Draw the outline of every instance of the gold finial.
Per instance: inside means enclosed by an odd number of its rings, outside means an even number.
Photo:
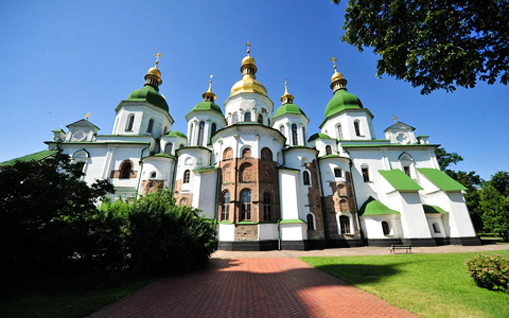
[[[288,94],[287,85],[288,87],[287,80],[285,77],[285,85],[284,83],[285,87],[285,94]]]
[[[395,114],[393,117],[392,115],[392,118],[396,124],[398,122],[398,120],[397,122],[398,118]]]
[[[249,43],[251,42],[247,41],[249,42],[245,43],[245,45],[247,48],[247,54],[249,57],[250,51],[250,47],[253,45]]]
[[[289,93],[287,87],[288,87],[287,80],[286,78],[285,80],[285,92],[283,96],[281,97],[281,101],[283,105],[288,104],[292,104],[294,99],[294,96],[290,94]]]
[[[86,115],[86,120],[88,120],[91,115],[91,114],[89,111]]]
[[[336,66],[336,61],[338,61],[337,57],[336,59],[334,55],[333,54],[331,59],[328,59],[333,62],[333,67],[336,72],[337,67]]]
[[[207,91],[201,95],[204,99],[204,101],[213,102],[215,101],[216,97],[216,96],[212,91],[212,81],[213,75],[210,75],[209,86],[208,91]]]
[[[157,67],[159,62],[159,58],[164,56],[165,55],[161,55],[160,52],[160,51],[156,54],[153,55],[156,56],[156,60],[155,65],[156,63],[156,69]]]
[[[212,81],[213,75],[210,75],[209,86],[209,88],[207,92],[212,92]]]

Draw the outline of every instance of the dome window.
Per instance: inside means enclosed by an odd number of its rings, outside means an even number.
[[[171,143],[167,143],[169,144],[166,144],[165,148],[165,152],[166,154],[170,154],[171,156],[172,152],[173,144]]]
[[[262,114],[258,114],[258,123],[263,124],[263,118]]]
[[[362,136],[361,134],[360,125],[358,120],[357,119],[354,123],[354,127],[356,136]]]
[[[154,124],[154,119],[150,119],[148,123],[147,131],[148,133],[152,133]]]
[[[200,121],[199,123],[198,130],[198,136],[197,145],[199,146],[203,145],[204,133],[205,127],[205,123],[204,121]]]
[[[244,115],[244,122],[251,122],[251,112],[247,111]]]
[[[296,124],[292,124],[292,141],[293,145],[298,145],[298,139],[297,126]]]
[[[332,153],[332,147],[329,145],[327,145],[326,148],[326,155],[331,155]]]
[[[303,184],[309,186],[311,184],[310,181],[310,173],[308,171],[304,171],[303,174]]]
[[[128,118],[126,127],[125,131],[132,131],[133,129],[134,122],[135,116],[134,114],[130,114]]]

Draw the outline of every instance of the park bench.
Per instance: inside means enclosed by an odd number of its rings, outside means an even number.
[[[400,249],[405,249],[406,251],[406,253],[412,253],[412,247],[408,245],[391,245],[390,249],[389,247],[390,253],[395,253],[395,250]]]

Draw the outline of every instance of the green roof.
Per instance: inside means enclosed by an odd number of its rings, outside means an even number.
[[[273,118],[276,118],[286,114],[293,114],[302,115],[306,117],[307,117],[303,111],[296,105],[291,103],[289,103],[281,106],[277,109]]]
[[[194,111],[215,111],[223,115],[221,108],[216,104],[210,101],[203,101],[199,103],[190,111],[190,113]]]
[[[22,162],[39,161],[47,158],[54,155],[59,152],[56,150],[46,150],[38,152],[32,154],[21,157],[7,161],[0,163],[0,166],[9,166],[14,164],[19,161]]]
[[[316,133],[314,134],[310,137],[309,136],[308,142],[315,141],[313,140],[320,139],[333,139],[326,134],[322,133]]]
[[[282,220],[278,223],[283,224],[306,224],[306,222],[300,219],[284,219],[286,220]]]
[[[390,209],[382,203],[370,196],[367,201],[363,204],[359,211],[359,215],[364,216],[386,215],[393,214],[401,214],[397,211],[393,210]]]
[[[446,174],[437,169],[429,168],[418,168],[417,170],[433,183],[439,188],[445,192],[450,191],[456,191],[467,190],[467,188],[462,185],[458,182],[453,179]]]
[[[147,102],[151,104],[168,112],[169,108],[167,103],[163,96],[159,94],[157,89],[150,85],[145,85],[143,88],[135,90],[128,96],[127,101],[136,101]]]
[[[173,130],[174,131],[170,131],[167,135],[167,136],[174,137],[181,137],[187,139],[187,136],[183,133],[179,131]]]
[[[431,205],[423,205],[424,211],[426,213],[431,213],[448,214],[448,212],[437,206]]]
[[[424,189],[421,187],[412,179],[402,171],[398,169],[397,169],[387,171],[385,170],[378,170],[381,175],[398,191],[417,191]]]
[[[346,89],[340,89],[335,92],[333,97],[327,105],[325,112],[325,118],[328,118],[334,115],[347,109],[359,109],[364,108],[359,98],[353,94],[349,93]]]

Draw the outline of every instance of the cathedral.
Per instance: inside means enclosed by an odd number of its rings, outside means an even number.
[[[166,99],[158,92],[163,80],[158,65],[159,53],[155,66],[148,70],[143,88],[136,89],[116,107],[116,117],[111,134],[99,134],[99,128],[86,119],[69,124],[66,130],[56,129],[46,151],[34,155],[43,158],[60,150],[71,157],[74,162],[84,162],[85,182],[92,183],[97,179],[108,179],[116,188],[112,197],[130,200],[162,188],[169,189],[178,205],[189,205],[200,210],[203,215],[216,221],[220,249],[230,250],[315,249],[328,247],[383,246],[398,244],[417,246],[432,246],[449,244],[468,245],[480,244],[473,227],[464,198],[464,187],[440,171],[435,154],[436,144],[430,144],[426,135],[415,136],[415,127],[397,121],[385,130],[385,139],[376,139],[373,126],[373,114],[363,105],[358,97],[347,90],[347,80],[334,68],[330,85],[333,95],[324,109],[324,116],[318,133],[308,136],[308,116],[295,104],[286,84],[281,103],[275,106],[263,84],[257,80],[257,66],[248,46],[247,54],[241,61],[241,79],[232,86],[229,96],[222,107],[217,104],[211,83],[203,98],[185,117],[188,124],[186,133],[172,130],[173,120]]]

